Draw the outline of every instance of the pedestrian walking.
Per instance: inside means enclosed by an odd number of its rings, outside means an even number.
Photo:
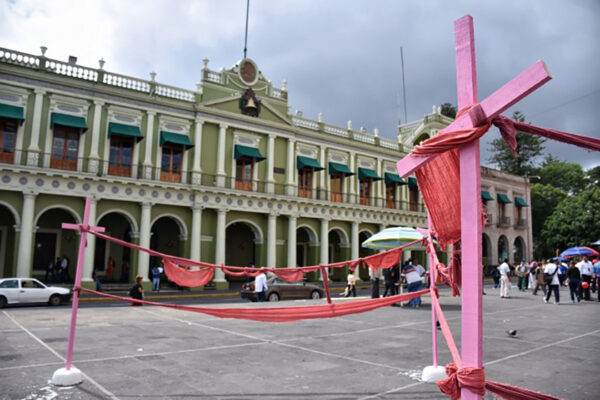
[[[538,264],[538,263],[534,261],[530,263],[530,264],[528,272],[528,288],[533,290],[536,286],[536,274],[535,274]]]
[[[544,279],[544,268],[545,264],[544,260],[541,260],[538,265],[535,272],[536,280],[536,285],[532,294],[537,296],[537,292],[541,287],[545,297],[546,293],[546,287]]]
[[[257,295],[257,301],[260,302],[264,302],[266,298],[266,293],[268,289],[266,275],[264,271],[261,271],[261,273],[255,277],[255,292]]]
[[[510,267],[508,263],[508,259],[504,259],[504,262],[499,266],[497,268],[500,275],[500,281],[501,285],[500,292],[500,298],[509,298],[510,291],[511,285],[509,275],[510,271]]]
[[[159,265],[155,265],[152,270],[152,284],[153,286],[152,291],[155,292],[159,292],[160,290],[160,274],[161,272],[158,266]]]
[[[384,277],[382,273],[381,268],[369,268],[369,273],[372,285],[371,297],[374,298],[379,298],[380,296],[379,288],[380,284],[380,280]]]
[[[392,275],[394,266],[393,266],[383,270],[383,272],[385,283],[385,288],[384,292],[383,297],[387,297],[389,292],[389,296],[390,296],[394,294],[394,283]]]
[[[60,267],[61,265],[61,279],[62,283],[67,283],[70,279],[68,272],[68,269],[70,261],[68,257],[65,255],[62,256]]]
[[[581,294],[580,290],[581,278],[580,272],[573,261],[571,261],[568,269],[567,270],[566,275],[568,280],[568,284],[570,292],[571,302],[574,303],[576,299],[578,303],[581,299]]]
[[[406,268],[405,272],[407,284],[407,292],[415,292],[423,289],[423,282],[422,278],[426,273],[425,269],[419,264],[418,259],[414,258],[412,263]],[[421,304],[421,297],[416,297],[409,300],[408,305],[411,307],[418,308]]]
[[[54,267],[54,263],[52,259],[47,266],[46,269],[44,282],[47,283],[54,282],[55,280]],[[51,276],[51,281],[48,280],[49,276]]]
[[[142,284],[143,277],[141,275],[137,275],[136,278],[136,282],[131,289],[130,288],[129,294],[131,298],[139,300],[143,300],[144,292],[144,290]],[[142,303],[132,302],[132,306],[142,306]]]
[[[356,297],[356,281],[355,276],[354,276],[352,271],[348,270],[347,281],[347,285],[345,297],[349,297],[352,293],[352,297]]]
[[[525,262],[526,261],[521,261],[521,263],[517,266],[516,270],[516,274],[518,278],[518,287],[520,291],[525,291],[526,289],[527,277],[527,266]]]
[[[546,295],[544,298],[544,303],[548,303],[549,298],[554,290],[555,295],[554,304],[559,304],[560,298],[559,289],[560,285],[558,275],[558,266],[550,261],[552,260],[547,260],[544,269],[544,280],[547,286],[547,290]]]
[[[494,268],[491,272],[491,275],[493,279],[494,283],[494,287],[495,289],[500,287],[500,274],[498,270],[498,268]]]
[[[105,273],[106,279],[107,282],[111,282],[113,279],[115,263],[113,258],[111,257],[113,256],[109,256]]]
[[[102,290],[101,282],[97,273],[95,269],[92,274],[93,282],[94,280],[96,290],[97,292],[101,292]]]
[[[590,291],[590,287],[592,278],[593,270],[593,264],[589,261],[587,256],[584,256],[582,260],[578,263],[576,265],[579,270],[581,274],[581,280],[583,285],[584,282],[588,283],[587,287],[583,289],[583,299],[587,300],[587,301],[591,300]]]

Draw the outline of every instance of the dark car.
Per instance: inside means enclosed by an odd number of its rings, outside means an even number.
[[[266,299],[273,302],[286,299],[319,299],[325,296],[322,288],[313,284],[305,282],[301,282],[289,283],[277,278],[271,278],[267,280],[268,290],[266,294]],[[257,301],[257,295],[255,292],[255,286],[253,282],[243,284],[240,291],[242,299],[247,299],[253,301]]]

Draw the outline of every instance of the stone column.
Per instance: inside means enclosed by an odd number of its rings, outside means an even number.
[[[196,119],[194,137],[194,142],[195,146],[194,149],[194,153],[192,173],[192,184],[198,185],[201,184],[201,167],[202,137],[204,120]]]
[[[38,163],[40,150],[39,145],[39,138],[40,136],[43,99],[46,92],[42,89],[36,88],[34,91],[35,95],[31,137],[29,145],[27,149],[27,165],[37,167]]]
[[[102,107],[104,104],[104,102],[99,100],[93,100],[94,104],[93,123],[92,129],[90,153],[88,163],[88,172],[95,173],[99,172],[99,159],[98,148],[100,137],[100,128],[102,112]],[[88,239],[88,243],[90,242]]]
[[[344,180],[349,180],[349,188],[350,202],[353,203],[359,203],[358,199],[357,199],[355,183],[356,183],[356,175],[353,175]],[[349,162],[349,169],[353,172],[355,172],[355,155],[354,153],[350,153]]]
[[[328,168],[327,161],[325,153],[325,148],[321,147],[319,151],[319,156],[320,162],[324,164],[322,165],[325,169],[320,176],[320,191],[324,191],[324,194],[322,194],[317,198],[320,200],[325,200],[329,201],[331,197],[330,196],[330,180],[328,177]]]
[[[225,264],[226,238],[226,219],[227,209],[222,208],[218,210],[217,216],[216,239],[216,249],[215,264],[219,265],[221,264]],[[220,269],[215,269],[215,272],[213,280],[215,283],[217,288],[219,289],[228,287],[228,283],[225,279],[224,272]]]
[[[267,267],[276,268],[276,245],[276,228],[277,214],[272,212],[268,216],[267,246]]]
[[[35,203],[35,201],[37,194],[31,193],[23,193],[23,202],[21,223],[19,235],[18,254],[17,259],[17,266],[16,277],[31,277],[33,245],[32,247],[33,236]]]
[[[377,206],[381,207],[385,207],[385,189],[383,171],[382,160],[378,158],[377,163],[377,171],[378,176],[382,178],[382,179],[376,182],[376,202]]]
[[[145,138],[145,153],[143,165],[144,169],[143,175],[144,179],[152,179],[152,171],[153,167],[152,158],[152,146],[154,141],[153,137],[154,127],[154,117],[156,113],[152,111],[147,111],[147,122]]]
[[[224,187],[226,174],[225,169],[225,147],[226,131],[228,127],[226,124],[220,124],[219,129],[218,139],[217,156],[217,162],[216,183],[218,187]]]
[[[191,233],[190,254],[190,258],[193,260],[200,261],[201,253],[201,229],[202,213],[203,207],[199,205],[194,205],[192,208],[192,228]]]
[[[295,168],[294,167],[295,163],[294,162],[295,150],[294,152],[295,144],[295,139],[289,138],[287,146],[287,155],[286,178],[286,193],[288,196],[292,196],[295,194],[294,189]]]
[[[289,218],[288,229],[287,252],[287,267],[297,267],[297,253],[296,255],[297,247],[296,235],[297,217],[294,215],[290,215]]]
[[[324,218],[325,219],[321,219],[320,242],[320,264],[329,264],[328,253],[329,249],[328,242],[328,224],[329,220]],[[323,280],[322,274],[320,274],[320,279]]]
[[[140,242],[140,246],[146,248],[150,248],[151,224],[151,215],[152,203],[144,202],[141,206]],[[148,277],[149,265],[149,254],[145,252],[139,252],[137,273],[143,277],[143,281],[149,281]]]
[[[267,151],[267,165],[266,178],[265,176],[266,182],[266,193],[274,193],[274,179],[273,175],[274,161],[274,144],[275,134],[268,134]]]
[[[85,253],[83,269],[82,270],[82,282],[92,282],[92,274],[94,267],[95,246],[96,242],[96,236],[91,234],[87,234],[87,245]],[[89,219],[89,226],[96,226],[96,219],[97,201],[95,198],[91,198],[90,206]]]

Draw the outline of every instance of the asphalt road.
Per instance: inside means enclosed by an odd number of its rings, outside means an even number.
[[[418,309],[387,307],[370,312],[335,318],[284,323],[261,323],[241,320],[219,319],[197,313],[183,312],[159,307],[135,307],[106,303],[83,303],[79,313],[73,363],[87,376],[83,384],[73,387],[53,387],[48,381],[55,370],[64,366],[70,316],[70,307],[12,307],[0,311],[0,399],[127,399],[131,398],[190,399],[448,399],[433,385],[418,380],[422,367],[431,364],[431,338],[429,301],[424,296],[424,306]],[[600,383],[596,372],[600,369],[600,302],[543,304],[541,297],[513,290],[512,299],[499,299],[497,290],[488,288],[484,301],[484,359],[487,378],[573,400],[598,398]],[[324,302],[311,300],[259,304],[230,299],[179,299],[187,304],[212,304],[216,307],[253,307],[298,306]],[[442,293],[441,302],[455,338],[460,345],[460,300]],[[440,336],[440,362],[445,364],[451,359]],[[505,334],[508,329],[517,329],[516,338]],[[568,293],[563,289],[561,296],[565,300]]]

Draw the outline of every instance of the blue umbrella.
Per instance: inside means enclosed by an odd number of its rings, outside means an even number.
[[[586,247],[573,247],[564,251],[559,255],[563,257],[584,256],[596,256],[600,254],[596,251],[590,248]]]
[[[554,261],[558,260],[561,261],[567,261],[568,259],[568,258],[561,256],[559,257],[555,257],[551,259]]]

